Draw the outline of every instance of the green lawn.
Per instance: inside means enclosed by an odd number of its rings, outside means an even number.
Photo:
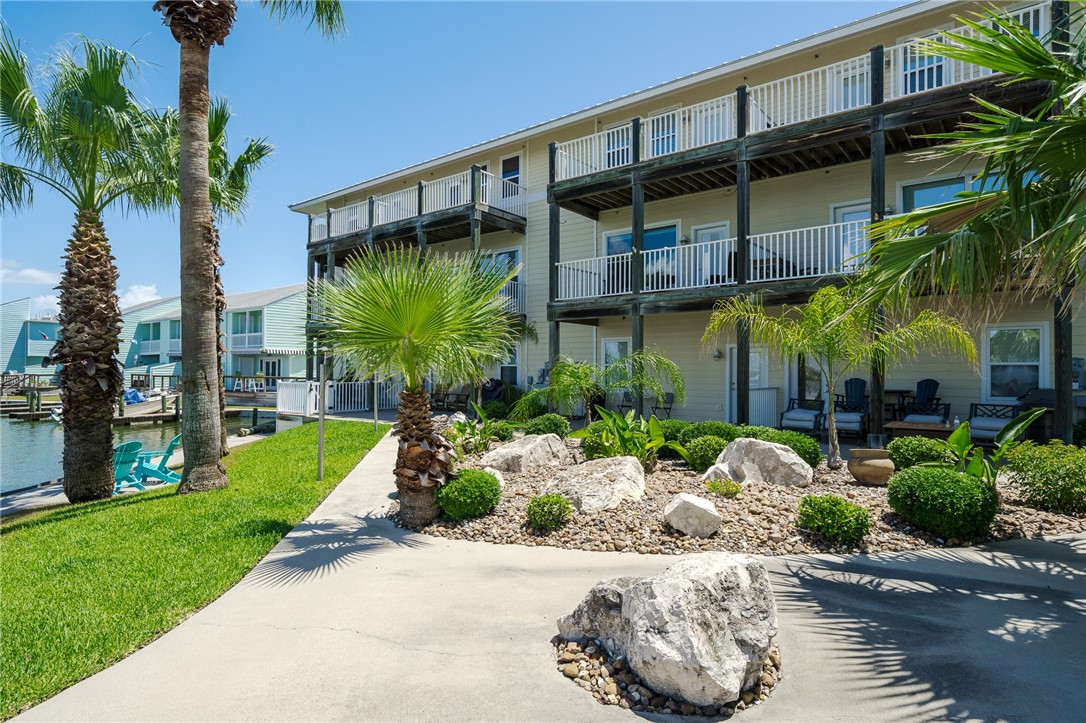
[[[222,491],[178,496],[175,487],[25,515],[0,525],[0,673],[0,717],[7,718],[119,660],[166,631],[237,583],[283,536],[315,508],[389,428],[383,425],[376,434],[369,423],[334,421],[326,423],[325,481],[316,482],[316,424],[305,425],[235,450],[226,460],[232,486]]]

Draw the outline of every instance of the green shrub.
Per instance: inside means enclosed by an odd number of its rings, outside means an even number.
[[[708,492],[730,498],[737,496],[741,491],[741,487],[739,483],[728,478],[723,478],[715,480],[707,480],[705,484]]]
[[[486,515],[496,507],[501,499],[501,488],[497,478],[492,474],[481,470],[469,469],[463,471],[439,488],[436,494],[438,504],[446,516],[454,520],[459,520]]]
[[[498,441],[509,441],[513,438],[515,429],[513,425],[503,420],[499,420],[494,423],[491,429],[493,437]]]
[[[1073,445],[1081,447],[1086,445],[1086,419],[1081,419],[1073,425],[1072,435]]]
[[[847,543],[860,541],[870,532],[871,516],[866,508],[835,495],[824,495],[820,496],[808,495],[801,499],[798,510],[797,526],[816,534],[830,541]]]
[[[987,536],[999,506],[998,494],[994,487],[981,478],[946,468],[915,466],[898,472],[891,477],[888,487],[888,496],[891,507],[910,523],[934,533],[945,539],[977,540]]]
[[[665,419],[659,421],[664,435],[665,440],[670,441],[679,442],[681,433],[686,429],[690,427],[692,423],[682,420]],[[659,450],[658,456],[663,459],[667,458],[674,459],[679,457],[678,453],[673,449],[665,447]]]
[[[941,440],[917,436],[906,436],[893,439],[887,446],[891,460],[898,471],[927,462],[949,462],[953,459],[947,450],[945,442]]]
[[[494,420],[504,419],[508,416],[510,408],[507,403],[497,400],[492,400],[483,403],[482,409],[487,418]]]
[[[750,438],[781,444],[788,447],[813,468],[817,467],[824,457],[819,442],[811,436],[791,430],[781,430],[765,427],[750,425],[740,425],[737,429],[737,437]]]
[[[552,413],[548,413],[534,418],[528,421],[524,427],[525,433],[530,435],[555,434],[562,438],[564,438],[569,435],[571,430],[569,421],[564,417],[560,415]]]
[[[692,424],[681,431],[677,441],[685,447],[690,442],[700,437],[713,436],[729,442],[738,437],[738,429],[735,425],[721,421],[705,421]]]
[[[535,497],[528,504],[526,509],[528,524],[533,528],[540,531],[549,532],[565,526],[571,518],[573,507],[572,503],[565,497],[557,493],[552,493]]]
[[[710,435],[694,439],[685,445],[689,464],[696,472],[703,473],[714,464],[718,456],[727,446],[729,442],[719,437]]]
[[[1053,440],[1048,445],[1038,445],[1027,442],[1014,449],[1008,456],[1008,465],[1025,501],[1032,506],[1042,509],[1078,513],[1086,512],[1086,449]]]

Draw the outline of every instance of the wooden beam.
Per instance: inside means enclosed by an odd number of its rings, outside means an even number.
[[[549,322],[549,358],[552,368],[561,354],[560,339],[560,322],[556,320]]]
[[[1054,316],[1054,374],[1055,404],[1053,424],[1054,437],[1071,444],[1074,419],[1074,400],[1072,392],[1072,328],[1071,311],[1074,286],[1072,282],[1061,289],[1054,302],[1053,308]]]
[[[591,220],[598,221],[599,217],[599,208],[579,200],[567,200],[559,202],[561,207]]]
[[[736,423],[741,424],[749,424],[750,420],[749,395],[750,389],[750,341],[749,328],[746,321],[740,320],[736,326],[737,343],[736,356],[736,388],[734,392],[736,396]]]
[[[644,317],[641,312],[639,307],[635,304],[631,316],[631,351],[635,354],[644,350]],[[634,392],[634,404],[635,414],[639,417],[644,417],[644,393],[642,388],[638,387]]]
[[[644,272],[644,258],[643,254],[644,244],[644,201],[643,188],[639,178],[636,178],[632,190],[633,200],[631,208],[631,248],[632,254],[630,267],[631,271],[631,292],[636,295],[642,291]]]

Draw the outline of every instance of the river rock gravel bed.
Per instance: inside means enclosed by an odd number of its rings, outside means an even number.
[[[457,522],[441,518],[420,531],[437,537],[529,546],[551,546],[589,551],[617,551],[647,554],[681,554],[700,551],[722,551],[769,555],[835,552],[843,553],[903,551],[968,544],[958,540],[944,540],[910,525],[889,508],[886,488],[857,485],[846,470],[829,471],[824,462],[816,469],[813,484],[803,487],[784,487],[769,483],[745,483],[740,494],[731,499],[709,493],[699,476],[682,462],[661,460],[646,478],[644,496],[638,501],[624,501],[617,509],[588,514],[575,511],[567,527],[544,535],[526,526],[526,507],[531,498],[540,494],[560,467],[541,467],[520,473],[504,473],[505,485],[500,504],[489,516]],[[872,533],[860,543],[852,545],[832,544],[796,527],[798,502],[806,495],[836,494],[866,507],[872,514]],[[1086,517],[1037,510],[1021,503],[1012,482],[1001,478],[999,484],[1002,500],[989,540],[1028,538],[1086,531]],[[664,507],[681,491],[711,499],[724,517],[720,531],[706,539],[690,538],[671,528],[664,518]],[[460,460],[460,468],[478,467],[478,456]],[[567,440],[576,461],[583,461],[576,440]]]

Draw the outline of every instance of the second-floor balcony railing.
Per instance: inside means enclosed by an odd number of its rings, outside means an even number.
[[[838,274],[852,274],[859,270],[869,246],[865,228],[870,222],[861,220],[756,235],[748,237],[747,283],[756,283],[820,277]],[[641,255],[643,259],[642,292],[647,293],[733,285],[737,283],[737,240],[733,238],[644,251]],[[632,253],[614,255],[558,263],[558,301],[587,299],[632,293]]]
[[[499,291],[499,295],[505,299],[507,309],[511,314],[526,314],[526,288],[525,284],[519,281],[514,280],[506,283],[506,285]]]
[[[639,138],[634,138],[634,123],[628,122],[591,135],[556,144],[555,179],[560,181],[629,165],[633,162],[632,146],[636,142],[640,160],[645,161],[736,138],[738,103],[734,93],[641,119]],[[751,134],[804,122],[871,104],[872,56],[868,53],[748,88],[747,129]],[[922,52],[923,39],[915,39],[884,49],[883,95],[887,101],[980,79],[994,73],[985,67]],[[1050,1],[1010,11],[1008,15],[1039,37],[1046,37],[1050,27]],[[969,28],[955,28],[952,34],[967,38],[975,33]],[[952,43],[932,30],[929,38]]]
[[[230,350],[234,352],[243,351],[260,351],[263,347],[263,332],[257,332],[253,333],[230,334]]]
[[[344,236],[378,226],[417,217],[421,214],[429,214],[469,204],[473,199],[473,174],[470,170],[374,197],[365,201],[329,210],[326,214],[310,215],[310,241],[317,241]],[[474,201],[522,217],[527,216],[527,193],[524,186],[479,169]]]
[[[157,355],[161,353],[161,340],[144,340],[139,342],[139,355]]]
[[[168,342],[168,354],[173,355],[181,355],[181,339],[177,338],[175,339],[171,338]]]

